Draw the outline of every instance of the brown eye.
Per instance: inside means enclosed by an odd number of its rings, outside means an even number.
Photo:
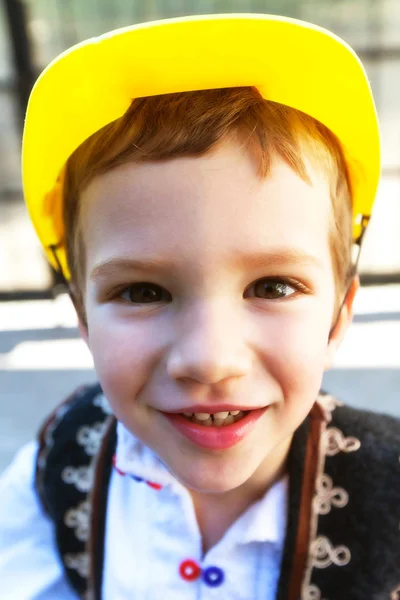
[[[154,284],[143,282],[132,284],[125,289],[121,295],[122,298],[129,301],[133,303],[146,304],[160,302],[165,300],[165,292],[161,287]]]
[[[296,291],[294,287],[283,281],[279,280],[274,280],[264,279],[258,281],[253,285],[255,297],[271,300],[278,299],[290,296]]]

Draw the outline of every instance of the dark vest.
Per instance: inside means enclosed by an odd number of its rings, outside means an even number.
[[[400,420],[391,417],[353,409],[341,405],[331,396],[321,393],[311,412],[295,433],[288,460],[289,482],[289,499],[288,522],[276,600],[400,600]],[[54,523],[57,547],[69,582],[79,597],[88,600],[101,600],[105,525],[109,481],[116,444],[116,422],[98,384],[78,389],[58,407],[41,428],[36,477],[36,488],[44,508]]]

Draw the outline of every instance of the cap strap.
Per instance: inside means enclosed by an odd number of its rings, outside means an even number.
[[[352,268],[352,278],[340,307],[337,314],[336,319],[329,333],[328,342],[329,342],[337,325],[343,308],[347,300],[353,281],[354,277],[357,273],[361,250],[362,244],[364,238],[365,232],[369,223],[370,216],[366,215],[362,215],[361,226],[361,230],[360,234],[354,243],[358,247],[356,256],[354,264]]]

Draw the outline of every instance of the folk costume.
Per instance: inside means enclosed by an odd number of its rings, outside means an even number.
[[[265,498],[245,512],[240,523],[233,525],[213,552],[202,557],[201,545],[193,544],[193,532],[182,517],[186,509],[170,498],[179,484],[166,468],[154,467],[154,459],[114,418],[99,384],[79,389],[54,412],[41,429],[36,464],[35,489],[45,512],[54,524],[57,550],[68,582],[79,598],[98,600],[119,597],[122,588],[132,598],[157,598],[163,589],[168,589],[174,598],[213,598],[216,591],[228,598],[288,600],[363,600],[398,599],[400,591],[399,513],[400,509],[400,422],[394,418],[345,407],[332,396],[321,393],[310,414],[295,433],[288,461],[288,475],[270,489]],[[136,548],[136,561],[130,553],[129,542]],[[140,448],[140,460],[131,460]],[[142,592],[138,582],[145,580]],[[164,512],[167,501],[170,512]]]

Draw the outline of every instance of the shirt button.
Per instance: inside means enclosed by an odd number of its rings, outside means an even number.
[[[201,573],[201,569],[199,565],[193,560],[187,559],[182,562],[179,567],[179,572],[182,578],[187,581],[192,581],[197,580]]]
[[[217,587],[222,585],[225,576],[223,570],[215,566],[211,566],[203,571],[203,579],[206,584],[211,587]]]

